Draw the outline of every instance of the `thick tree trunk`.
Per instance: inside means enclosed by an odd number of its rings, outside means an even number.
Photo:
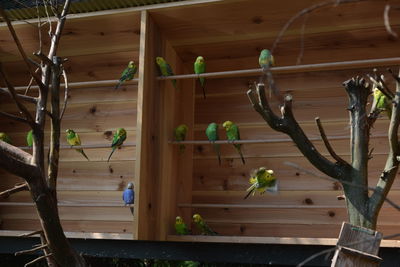
[[[63,231],[59,217],[57,206],[57,201],[46,185],[41,181],[45,180],[37,178],[39,179],[34,179],[34,183],[30,184],[30,190],[33,201],[34,200],[47,243],[49,249],[52,255],[59,266],[72,266],[81,267],[87,266],[83,258],[72,248]]]

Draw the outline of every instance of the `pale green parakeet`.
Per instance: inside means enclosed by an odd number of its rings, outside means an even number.
[[[194,70],[195,74],[201,74],[205,72],[206,66],[204,59],[202,56],[198,56],[196,59],[196,61],[194,63]],[[203,91],[204,100],[206,98],[205,87],[205,78],[203,77],[199,77],[199,81]]]
[[[126,139],[127,135],[126,130],[123,128],[118,128],[116,132],[113,137],[112,144],[111,143],[112,150],[108,158],[107,162],[109,162],[110,159],[112,155],[117,148],[121,147],[123,143]]]
[[[376,87],[375,88],[374,86],[373,91],[374,100],[376,104],[376,108],[377,108],[382,111],[385,111],[390,121],[391,117],[392,111],[392,104],[390,100]]]
[[[177,215],[175,222],[175,229],[177,234],[180,235],[186,235],[190,234],[190,230],[188,229],[186,224],[184,222],[182,217],[178,216]]]
[[[122,73],[118,83],[115,87],[115,89],[118,89],[120,85],[126,81],[132,80],[133,79],[135,74],[137,71],[137,67],[134,62],[135,61],[130,61],[127,66]]]
[[[68,129],[66,131],[66,136],[68,144],[72,146],[81,146],[81,141],[79,136],[74,130]],[[75,150],[80,153],[89,161],[89,159],[87,155],[85,153],[82,148],[77,149]]]
[[[194,214],[193,216],[193,220],[197,227],[201,232],[201,234],[206,235],[218,235],[218,233],[211,229],[208,225],[199,214]]]
[[[170,66],[162,57],[156,57],[156,64],[158,65],[160,72],[162,76],[173,76],[174,74],[171,67]],[[177,82],[174,78],[172,81],[173,86],[176,88],[177,88]]]
[[[260,54],[259,59],[259,63],[260,67],[264,70],[267,69],[275,64],[273,55],[271,53],[268,49],[263,49]]]
[[[254,195],[256,191],[261,192],[259,193],[264,195],[265,191],[277,192],[277,180],[274,174],[273,170],[268,170],[267,171],[265,167],[260,167],[260,168],[254,171],[249,180],[249,182],[251,185],[247,190],[248,192],[244,199],[247,199],[251,194]]]
[[[188,126],[184,124],[182,124],[180,125],[174,129],[174,135],[175,141],[183,141],[186,139],[186,135],[188,130]],[[184,144],[180,144],[179,147],[180,153],[183,153],[185,149],[185,145]]]
[[[240,140],[240,136],[239,129],[237,125],[230,121],[226,121],[223,123],[223,127],[224,127],[226,131],[227,139],[231,141],[238,140]],[[242,153],[241,148],[241,144],[234,144],[234,146],[240,155],[241,159],[243,164],[245,164],[245,160]]]
[[[4,132],[0,132],[0,140],[5,142],[9,144],[12,144],[11,138],[5,133]]]
[[[27,134],[26,138],[27,144],[28,147],[32,147],[33,145],[33,130],[30,130]]]
[[[217,124],[213,122],[209,124],[206,130],[206,134],[209,141],[213,143],[213,146],[216,153],[217,153],[219,165],[221,166],[220,147],[220,145],[219,144],[215,144],[215,141],[219,140],[218,129],[218,124]]]

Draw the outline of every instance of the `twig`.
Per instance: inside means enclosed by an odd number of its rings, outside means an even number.
[[[4,72],[0,61],[0,77],[4,80],[6,84],[10,94],[12,97],[12,98],[19,109],[23,114],[32,128],[36,127],[35,126],[35,122],[32,116],[26,107],[20,102],[16,92],[14,88],[8,80]],[[1,7],[0,9],[1,11]]]
[[[0,192],[0,199],[6,199],[13,194],[21,191],[25,191],[29,190],[28,187],[29,186],[25,183],[18,185],[10,189],[6,190],[2,192]]]
[[[29,237],[34,235],[43,233],[43,230],[38,230],[27,234],[23,234],[18,237],[20,237],[24,238]]]
[[[62,74],[64,81],[64,101],[61,113],[59,120],[61,121],[65,112],[67,106],[69,91],[69,86],[66,71],[65,73],[65,69],[62,70]]]
[[[390,23],[389,16],[390,6],[391,8],[390,4],[386,4],[384,11],[384,16],[383,14],[384,22],[384,23],[386,30],[390,36],[396,39],[398,38],[398,34],[392,30]]]
[[[392,71],[393,70],[389,68],[387,69],[388,71],[397,82],[400,83],[400,77]]]
[[[33,70],[32,70],[30,61],[29,61],[27,56],[25,52],[13,27],[8,17],[3,8],[0,7],[0,14],[3,18],[6,23],[15,43],[26,65],[28,70],[31,75],[35,80],[37,84],[40,88],[44,89],[44,86],[41,80]]]
[[[37,103],[37,98],[29,96],[18,94],[17,93],[17,97],[21,99],[22,100],[35,104]],[[5,89],[0,87],[0,93],[1,93],[5,94],[10,95],[10,92],[9,91]]]
[[[35,55],[37,57],[43,62],[47,65],[52,65],[53,63],[49,58],[40,51],[36,51],[38,52],[34,52],[33,55]]]
[[[302,64],[301,63],[304,53],[304,42],[305,28],[308,17],[308,14],[306,14],[301,29],[301,34],[300,47],[300,51],[297,58],[296,65]]]
[[[337,5],[339,1],[335,0],[330,0],[324,2],[318,3],[311,6],[302,10],[288,20],[279,33],[273,44],[271,49],[271,53],[273,54],[277,46],[284,34],[287,30],[292,24],[295,20],[304,15],[312,12],[317,9],[327,6],[332,5]],[[368,1],[366,0],[342,0],[339,2],[340,4],[347,3],[357,2],[364,1]]]
[[[46,248],[49,246],[46,244],[42,245],[40,245],[31,249],[15,252],[14,255],[16,256],[29,253],[44,249],[45,248]]]
[[[45,255],[39,257],[32,261],[25,264],[24,267],[26,267],[37,262],[41,260],[52,256],[54,254],[52,253]]]
[[[328,176],[326,176],[320,175],[312,171],[306,169],[295,163],[286,161],[283,163],[288,166],[290,166],[300,171],[302,171],[306,173],[315,177],[330,181],[337,182],[337,180]],[[373,191],[375,193],[379,193],[375,188],[358,184],[355,184],[351,182],[340,180],[341,183],[356,187]],[[400,206],[396,204],[392,201],[386,197],[385,200],[386,202],[397,210],[400,211]]]
[[[327,149],[330,154],[336,161],[346,165],[348,165],[348,163],[339,156],[336,153],[333,149],[329,142],[329,141],[326,135],[319,117],[318,116],[315,120],[317,124],[320,135]]]
[[[25,90],[24,96],[25,94],[26,96],[33,83],[34,79],[32,76],[30,79],[30,81],[26,89]],[[35,71],[36,74],[40,69],[39,66]]]
[[[16,121],[29,124],[29,122],[25,119],[21,117],[11,114],[1,111],[0,112],[0,116],[2,116]]]

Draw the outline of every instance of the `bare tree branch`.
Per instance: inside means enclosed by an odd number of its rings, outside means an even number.
[[[38,170],[36,166],[31,164],[32,160],[32,156],[28,153],[7,143],[0,141],[0,167],[11,173],[16,175],[25,179],[30,179],[31,177],[35,177],[39,176]]]
[[[398,34],[392,30],[390,23],[389,15],[390,7],[391,7],[390,4],[386,4],[384,11],[384,16],[383,14],[384,19],[384,23],[386,30],[390,36],[396,39],[398,38]]]
[[[19,100],[18,94],[16,92],[14,88],[8,80],[3,70],[1,62],[0,63],[0,76],[5,82],[7,86],[9,92],[12,98],[19,109],[25,117],[33,129],[35,126],[35,122],[29,111],[27,109]]]
[[[23,234],[18,237],[22,237],[24,238],[29,237],[34,235],[43,233],[43,230],[38,230],[27,234]]]
[[[22,183],[24,184],[17,185],[14,187],[10,189],[6,190],[2,192],[0,192],[0,199],[4,200],[5,199],[9,198],[12,194],[23,191],[25,191],[29,190],[28,185],[26,183]]]
[[[37,102],[37,98],[29,96],[18,94],[17,93],[17,97],[20,98],[20,99],[30,103],[36,104]],[[7,94],[7,95],[11,95],[11,94],[8,89],[2,88],[0,86],[0,93]]]
[[[326,135],[319,117],[318,116],[315,120],[317,124],[320,134],[321,137],[327,149],[330,154],[336,161],[341,163],[345,165],[349,164],[339,156],[336,153],[333,149],[329,142],[329,141]]]
[[[255,94],[257,93],[250,89],[247,93],[248,97],[254,108],[263,118],[268,124],[272,128],[277,131],[285,133],[290,136],[304,156],[315,166],[324,173],[341,181],[341,180],[348,179],[349,164],[338,164],[330,161],[320,154],[312,143],[307,137],[297,121],[296,121],[292,112],[292,98],[289,94],[285,97],[283,105],[281,108],[282,117],[280,118],[273,112],[265,96],[265,93],[261,93],[265,90],[264,84],[260,83],[257,86],[258,98]]]
[[[397,81],[396,90],[396,94],[394,100],[392,115],[390,122],[388,134],[389,142],[389,152],[385,167],[383,171],[377,184],[375,192],[371,196],[369,200],[369,209],[371,213],[377,215],[393,183],[397,173],[398,167],[400,162],[397,160],[397,156],[400,155],[400,150],[398,136],[398,131],[400,123],[400,83]]]
[[[51,252],[50,254],[44,255],[37,258],[25,264],[24,267],[26,267],[35,263],[39,261],[52,256],[53,255]]]
[[[65,71],[63,68],[62,73],[64,81],[64,101],[60,117],[60,121],[61,121],[65,112],[67,106],[69,93],[69,87],[67,75]]]
[[[6,117],[6,118],[14,120],[19,122],[26,123],[29,125],[29,122],[24,118],[11,114],[1,111],[0,112],[0,116]]]
[[[278,35],[273,44],[271,49],[271,53],[273,54],[278,44],[287,30],[293,23],[294,21],[302,16],[310,13],[318,9],[328,6],[335,6],[339,4],[352,3],[357,2],[366,1],[368,0],[330,0],[328,1],[320,2],[302,10],[288,20],[287,22],[278,34]]]
[[[15,252],[14,255],[16,256],[24,254],[26,254],[34,252],[47,248],[49,246],[46,244],[42,245],[40,245],[31,249],[20,251]]]
[[[32,69],[31,64],[26,55],[25,51],[24,51],[22,46],[11,23],[7,15],[4,10],[0,6],[0,14],[3,18],[7,25],[9,30],[20,53],[26,65],[28,70],[31,75],[35,80],[35,81],[40,88],[44,88],[44,85],[39,77]]]

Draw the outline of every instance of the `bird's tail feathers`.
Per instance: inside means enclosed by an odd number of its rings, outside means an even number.
[[[279,193],[279,189],[278,180],[276,180],[274,185],[271,187],[269,187],[265,190],[268,191],[268,192],[273,194],[277,194]]]
[[[89,161],[90,161],[88,157],[83,150],[84,149],[75,149],[80,153]]]
[[[134,208],[131,206],[129,207],[132,215],[134,215]]]
[[[218,158],[219,166],[221,166],[221,160],[220,149],[220,145],[218,144],[214,144],[214,149],[216,153]]]
[[[241,150],[240,147],[237,147],[238,152],[240,155],[243,165],[245,165],[245,160]]]
[[[203,77],[199,78],[199,81],[203,92],[203,96],[205,100],[206,99],[205,84],[205,79],[206,78]]]
[[[108,158],[107,162],[109,162],[110,159],[112,155],[116,149],[116,147],[113,147],[111,152]]]
[[[174,80],[171,80],[173,85],[175,89],[178,89],[177,84],[177,80],[173,79]]]
[[[248,191],[248,192],[244,198],[245,199],[246,199],[252,194],[254,195],[256,188],[256,183],[253,184],[253,185],[249,187],[246,191]]]
[[[179,147],[179,153],[182,154],[184,153],[185,149],[185,145],[184,144],[180,144]]]
[[[116,86],[115,86],[114,90],[117,90],[120,86],[122,83],[120,80]]]

